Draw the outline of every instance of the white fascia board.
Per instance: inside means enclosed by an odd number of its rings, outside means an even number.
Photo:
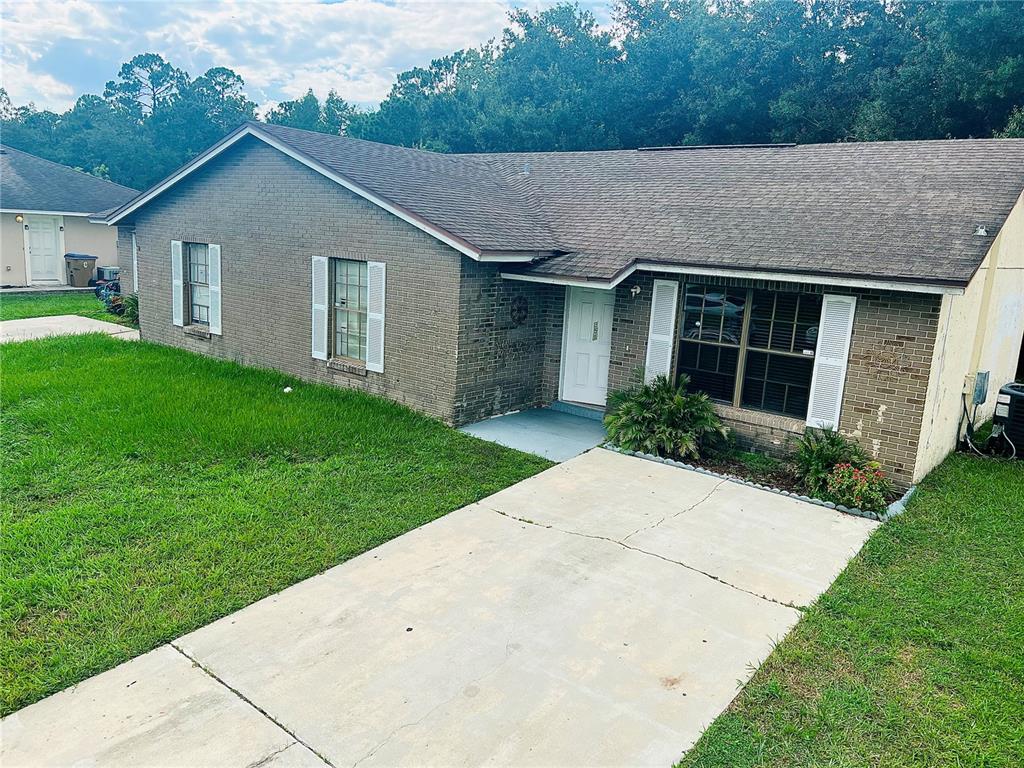
[[[595,281],[554,276],[527,275],[514,273],[500,273],[504,279],[602,289],[613,289],[637,271],[739,278],[783,282],[857,288],[865,288],[940,295],[961,295],[965,292],[962,287],[868,279],[820,276],[753,270],[725,270],[706,267],[695,267],[639,262],[631,266],[610,281]]]
[[[501,277],[507,279],[528,282],[551,284],[576,287],[581,287],[608,290],[614,288],[617,283],[605,281],[601,282],[597,281],[566,278],[555,276],[530,275],[526,274],[501,272]]]
[[[92,216],[92,212],[79,212],[57,211],[46,210],[24,209],[1,208],[0,213],[7,213],[33,215],[46,215],[76,217],[83,217],[87,218]]]
[[[520,263],[529,263],[537,259],[536,254],[522,253],[485,252],[480,253],[478,260],[483,262]]]
[[[894,281],[880,279],[810,275],[791,273],[753,270],[726,270],[707,267],[679,266],[656,263],[638,262],[613,281],[613,285],[617,285],[635,271],[653,271],[677,274],[687,274],[737,278],[857,288],[868,288],[916,293],[947,295],[963,295],[964,288],[954,286]]]
[[[295,150],[288,145],[250,125],[246,125],[235,134],[230,136],[201,155],[164,181],[139,197],[126,208],[116,212],[105,221],[109,225],[113,225],[225,151],[246,136],[252,136],[374,204],[458,251],[476,260],[480,260],[480,252],[469,244],[432,225],[408,211],[380,197],[349,179]]]

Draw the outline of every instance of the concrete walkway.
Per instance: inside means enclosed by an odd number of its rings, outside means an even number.
[[[75,335],[89,333],[103,333],[126,340],[139,340],[139,330],[118,324],[75,315],[57,315],[45,317],[4,321],[0,322],[0,343],[29,340],[62,335]]]
[[[574,415],[549,408],[534,408],[491,418],[462,427],[461,431],[492,442],[559,462],[568,460],[604,442],[607,436],[601,420]]]
[[[408,533],[352,560],[8,717],[2,724],[2,765],[441,766],[509,765],[522,766],[671,765],[687,750],[799,618],[800,610],[827,587],[878,524],[693,472],[597,449]]]

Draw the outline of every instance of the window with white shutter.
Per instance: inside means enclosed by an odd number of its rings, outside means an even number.
[[[327,257],[312,256],[312,274],[311,278],[312,292],[312,355],[314,359],[324,360],[328,359],[328,302],[329,288],[328,261]]]
[[[648,383],[658,376],[671,374],[672,362],[675,343],[675,324],[678,286],[678,282],[667,280],[654,280],[650,321],[644,375]]]
[[[857,298],[851,296],[826,294],[823,298],[820,323],[818,329],[817,344],[807,420],[808,425],[814,427],[827,427],[838,429]]]
[[[181,241],[171,241],[171,264],[172,286],[172,321],[175,326],[183,326],[184,302],[183,279],[183,250]]]
[[[136,235],[133,231],[131,235],[132,267],[133,293],[138,293],[139,286],[138,267],[138,249]]]
[[[379,262],[367,262],[367,332],[366,367],[368,371],[384,372],[385,321],[386,271],[386,264]]]
[[[209,324],[209,332],[214,335],[221,335],[221,308],[222,304],[221,293],[221,246],[217,244],[209,244],[208,249]]]

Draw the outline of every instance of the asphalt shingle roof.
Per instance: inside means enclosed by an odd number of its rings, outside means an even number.
[[[728,270],[735,269],[963,285],[970,280],[1024,189],[1024,139],[1003,139],[858,143],[509,154],[442,154],[270,125],[251,126],[482,252],[524,251],[545,254],[533,264],[514,268],[540,276],[606,281],[614,278],[637,261]],[[979,225],[987,228],[986,236],[974,235]]]
[[[139,193],[135,190],[3,145],[0,149],[0,208],[7,210],[46,211],[91,214],[122,205]]]
[[[442,154],[339,136],[333,136],[280,126],[259,124],[258,128],[325,166],[482,250],[497,251],[520,250],[551,250],[554,239],[545,222],[534,215],[530,200],[484,160],[485,156]]]
[[[635,260],[692,266],[940,282],[965,283],[970,279],[1024,189],[1024,139],[827,144],[786,147],[681,149],[669,151],[627,151],[489,156],[488,162],[507,177],[529,165],[529,186],[562,251],[568,252],[530,267],[531,273],[604,280],[612,278]],[[974,235],[979,224],[987,228],[988,236]]]

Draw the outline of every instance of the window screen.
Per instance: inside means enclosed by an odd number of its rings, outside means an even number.
[[[333,272],[332,291],[334,350],[334,355],[365,361],[367,348],[367,262],[337,259],[332,259]]]
[[[189,322],[192,324],[209,325],[210,317],[209,260],[209,253],[207,244],[186,243],[188,270],[187,268],[188,288]]]

